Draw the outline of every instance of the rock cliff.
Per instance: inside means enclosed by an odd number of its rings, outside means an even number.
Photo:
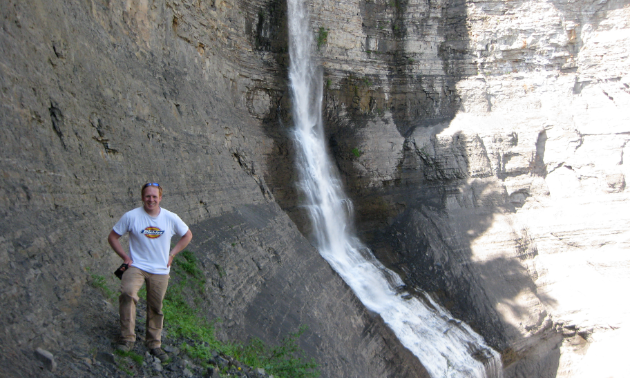
[[[274,343],[303,323],[310,327],[301,343],[327,377],[423,377],[424,371],[379,319],[366,312],[347,287],[305,239],[309,227],[298,206],[289,130],[291,123],[287,81],[286,5],[278,0],[1,1],[0,60],[1,205],[0,264],[1,292],[0,368],[9,376],[43,375],[33,353],[39,347],[50,351],[71,370],[53,374],[77,377],[77,355],[109,344],[116,335],[115,308],[87,283],[91,273],[109,277],[120,262],[104,240],[121,213],[139,204],[139,186],[153,180],[166,187],[162,206],[181,215],[196,235],[191,246],[205,267],[208,318],[221,317],[220,336],[243,340],[253,335]],[[357,211],[356,229],[384,263],[402,274],[409,288],[425,289],[479,332],[502,354],[507,377],[621,376],[621,354],[630,310],[613,288],[628,287],[628,206],[626,144],[630,138],[629,5],[623,1],[564,1],[366,0],[312,0],[311,10],[325,82],[326,123],[331,149]]]
[[[106,277],[108,285],[116,285],[112,273],[120,263],[105,241],[110,229],[123,212],[140,205],[139,188],[145,181],[158,182],[165,188],[163,207],[179,214],[191,227],[196,238],[189,248],[199,256],[206,273],[208,302],[204,307],[209,319],[221,318],[219,336],[237,341],[257,336],[272,344],[304,324],[310,328],[300,341],[310,356],[315,357],[324,376],[423,376],[423,369],[378,318],[368,313],[276,204],[263,178],[265,156],[277,153],[263,121],[277,106],[270,102],[275,92],[285,93],[286,47],[282,3],[249,1],[81,1],[2,1],[1,39],[1,162],[2,172],[0,257],[2,288],[0,368],[4,376],[90,376],[83,361],[116,340],[116,309],[88,282],[92,274]],[[38,347],[53,353],[59,367],[52,373],[39,367],[34,352]]]
[[[314,1],[315,30],[327,30],[326,43],[320,47],[322,64],[325,68],[327,124],[331,148],[357,210],[357,228],[383,262],[404,275],[407,284],[434,293],[457,316],[467,321],[502,353],[506,377],[624,376],[623,364],[619,362],[630,308],[612,289],[628,285],[628,194],[625,183],[629,164],[624,160],[629,134],[630,77],[628,64],[630,6],[626,1],[566,2],[411,1]],[[286,206],[300,220],[299,210]]]

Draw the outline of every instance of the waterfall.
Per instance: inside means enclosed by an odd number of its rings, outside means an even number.
[[[290,56],[289,76],[292,96],[294,129],[293,134],[297,152],[297,169],[299,173],[299,187],[305,197],[304,205],[307,209],[312,223],[315,242],[321,255],[345,281],[369,310],[379,314],[405,347],[417,357],[432,377],[490,377],[497,378],[502,376],[499,354],[486,345],[483,339],[464,323],[455,319],[423,292],[424,299],[420,300],[403,291],[404,284],[399,276],[381,264],[350,230],[349,225],[352,215],[352,203],[344,194],[339,177],[327,153],[324,138],[322,114],[322,73],[311,57],[314,46],[314,32],[310,25],[307,7],[304,0],[288,0]]]

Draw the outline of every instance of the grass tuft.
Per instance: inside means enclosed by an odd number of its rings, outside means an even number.
[[[115,350],[115,354],[122,357],[129,358],[139,365],[144,361],[144,357],[138,354],[133,351],[127,351]]]
[[[93,287],[100,290],[106,297],[113,300],[117,297],[117,294],[108,286],[106,278],[104,276],[92,273],[90,276],[89,284]]]
[[[327,43],[328,31],[328,30],[323,27],[319,27],[317,38],[317,49],[319,50],[321,47]]]

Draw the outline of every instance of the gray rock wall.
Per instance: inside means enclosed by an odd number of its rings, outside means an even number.
[[[263,176],[268,158],[276,148],[265,120],[276,115],[277,103],[285,91],[286,50],[282,3],[257,1],[4,1],[0,3],[3,17],[0,33],[1,171],[0,297],[4,306],[0,314],[0,369],[5,376],[38,376],[42,374],[33,352],[39,347],[51,352],[59,366],[55,374],[62,376],[86,375],[75,368],[99,350],[109,350],[117,335],[116,305],[87,283],[93,274],[105,276],[107,284],[116,287],[112,274],[120,262],[105,241],[112,226],[125,211],[140,205],[140,185],[157,180],[164,188],[163,207],[179,214],[191,227],[195,236],[191,248],[205,265],[208,299],[204,310],[210,319],[221,317],[219,336],[241,341],[255,335],[273,344],[304,323],[310,328],[302,342],[309,355],[316,358],[324,377],[424,376],[424,369],[397,341],[381,320],[367,313],[276,204]]]
[[[122,212],[139,205],[139,185],[156,180],[166,188],[163,206],[181,215],[196,235],[192,246],[207,269],[208,317],[221,317],[220,336],[241,339],[256,335],[273,343],[302,323],[311,327],[302,345],[321,363],[324,376],[423,376],[423,370],[380,321],[366,312],[298,231],[308,235],[309,226],[300,210],[289,138],[290,106],[286,80],[287,61],[284,1],[145,1],[88,0],[83,2],[2,0],[0,39],[1,158],[0,311],[0,368],[10,376],[39,375],[34,353],[38,346],[52,352],[60,366],[68,366],[94,347],[108,346],[117,334],[115,307],[87,284],[91,273],[109,277],[119,262],[104,239]],[[326,92],[326,126],[331,149],[357,212],[357,230],[384,263],[401,273],[409,287],[428,290],[460,319],[467,321],[502,353],[507,377],[623,376],[624,345],[630,311],[615,289],[628,286],[628,205],[627,197],[628,85],[629,7],[626,0],[549,2],[319,0],[311,2],[313,29],[322,42],[319,50]]]
[[[357,228],[382,261],[402,274],[408,286],[430,291],[458,317],[467,321],[502,353],[507,376],[528,377],[624,375],[623,364],[619,360],[630,308],[609,291],[627,283],[628,222],[625,155],[628,131],[628,26],[628,1],[589,2],[365,1],[313,1],[314,33],[322,27],[329,32],[320,52],[325,71],[327,126],[331,147],[357,211]],[[299,225],[303,218],[289,199],[283,205]]]

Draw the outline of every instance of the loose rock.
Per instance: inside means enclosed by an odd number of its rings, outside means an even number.
[[[35,352],[35,354],[39,361],[41,361],[48,370],[53,371],[56,369],[57,365],[54,359],[54,358],[53,354],[48,351],[41,348],[37,348]]]

